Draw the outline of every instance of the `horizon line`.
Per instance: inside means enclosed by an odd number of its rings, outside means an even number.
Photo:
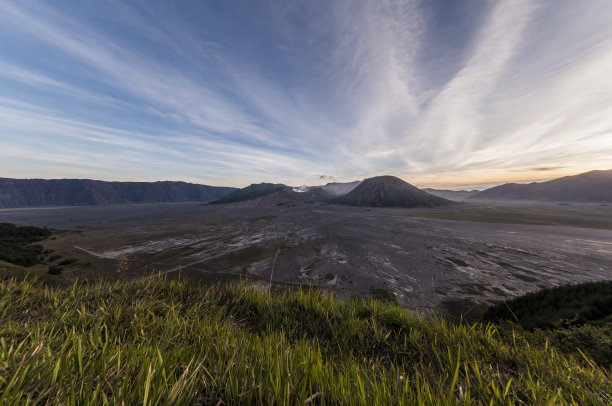
[[[395,176],[421,189],[450,190],[454,191],[467,190],[483,190],[505,184],[514,183],[518,184],[539,183],[570,176],[574,176],[590,172],[607,171],[612,171],[612,169],[597,169],[551,177],[545,177],[534,179],[519,178],[515,179],[507,179],[504,181],[497,181],[451,182],[428,182],[424,183],[416,182],[408,182],[405,177],[393,175],[378,175],[367,177],[363,179],[355,179],[347,181],[342,181],[331,178],[329,183],[328,181],[319,185],[330,183],[348,183],[358,181],[362,181],[369,178],[379,176]],[[224,187],[241,189],[250,185],[264,183],[280,183],[290,187],[302,186],[288,183],[268,181],[258,182],[252,182],[242,187],[226,185],[218,185],[210,184],[204,181],[194,181],[170,179],[162,180],[108,180],[88,178],[72,177],[57,178],[27,177],[23,178],[7,177],[0,177],[0,179],[27,180],[44,180],[48,181],[71,180],[83,180],[112,183],[154,183],[177,182],[204,186],[217,187]],[[320,184],[306,185],[312,187]]]

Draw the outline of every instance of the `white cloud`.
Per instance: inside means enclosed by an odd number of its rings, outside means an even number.
[[[85,168],[68,156],[81,151],[99,162],[112,148],[122,159],[108,158],[121,168],[143,174],[139,167],[162,174],[165,167],[180,177],[200,171],[208,178],[233,185],[265,180],[301,184],[321,173],[330,173],[340,181],[389,172],[421,184],[435,176],[449,176],[454,180],[482,177],[488,171],[495,178],[539,165],[558,166],[580,170],[606,166],[606,158],[612,158],[612,80],[612,25],[605,23],[612,9],[608,4],[583,2],[537,3],[525,0],[505,0],[475,12],[484,13],[483,24],[465,44],[464,60],[447,63],[458,68],[445,83],[430,77],[438,71],[423,63],[421,57],[440,43],[424,15],[425,1],[384,1],[372,2],[272,3],[267,27],[278,39],[275,58],[286,58],[289,79],[283,81],[220,44],[197,35],[184,22],[153,7],[137,8],[122,2],[113,3],[114,23],[129,28],[177,59],[158,58],[153,51],[108,35],[96,27],[47,3],[0,2],[0,27],[65,55],[67,67],[87,67],[78,71],[91,86],[37,70],[0,57],[0,79],[83,102],[89,108],[87,117],[15,91],[0,98],[0,138],[15,151],[29,139],[40,138],[45,134],[69,145],[65,167]],[[308,24],[295,24],[296,13]],[[36,155],[34,145],[26,147],[30,156]],[[121,108],[128,113],[120,117],[115,114]]]

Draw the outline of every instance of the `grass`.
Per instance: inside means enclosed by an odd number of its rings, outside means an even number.
[[[534,344],[531,333],[508,324],[450,324],[442,318],[419,316],[405,312],[395,305],[361,299],[343,299],[315,290],[270,293],[251,284],[237,283],[206,287],[183,280],[146,279],[138,282],[77,284],[67,287],[46,287],[35,281],[10,278],[0,282],[0,404],[127,404],[131,405],[182,404],[287,404],[294,405],[345,404],[350,405],[373,404],[609,404],[612,400],[610,373],[589,361],[561,353],[548,344]]]
[[[486,319],[492,321],[505,319],[510,320],[514,319],[527,329],[552,327],[556,322],[567,320],[570,324],[579,325],[592,322],[612,324],[612,281],[599,281],[572,285],[563,285],[526,294],[508,301],[500,303],[490,308],[485,315]]]
[[[578,355],[580,350],[586,353],[600,365],[612,368],[612,281],[600,281],[571,285],[565,285],[533,292],[496,305],[489,308],[484,315],[484,319],[489,321],[512,320],[529,330],[543,330],[539,334],[543,335],[557,346],[567,352],[573,352]]]

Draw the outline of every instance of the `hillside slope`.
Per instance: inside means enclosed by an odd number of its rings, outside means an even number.
[[[254,199],[269,195],[289,188],[288,186],[281,184],[262,183],[258,184],[252,184],[244,188],[236,190],[220,199],[211,202],[208,204],[220,204],[240,202]]]
[[[332,200],[329,202],[347,205],[370,207],[431,207],[443,205],[450,205],[454,203],[446,199],[432,195],[419,189],[412,185],[394,176],[379,176],[366,179],[347,194]]]
[[[208,201],[218,199],[235,190],[235,188],[210,186],[180,182],[165,181],[157,182],[112,182],[84,179],[57,179],[53,180],[37,179],[16,179],[0,178],[0,208],[63,206],[98,205],[145,203],[161,203],[195,201]]]
[[[327,198],[333,198],[341,196],[346,194],[351,191],[361,183],[361,181],[354,181],[345,183],[333,182],[320,186],[315,186],[310,189],[314,190],[319,191],[321,196]]]
[[[416,316],[391,305],[360,299],[344,300],[312,290],[272,294],[249,284],[230,284],[205,287],[186,281],[168,281],[152,278],[133,283],[85,284],[45,290],[30,281],[0,280],[0,338],[0,404],[95,404],[250,405],[259,404],[319,405],[422,404],[607,404],[612,395],[612,386],[605,370],[557,351],[518,327],[474,324],[452,325],[440,318]]]
[[[514,320],[520,323],[525,329],[544,328],[552,328],[556,322],[563,321],[570,322],[574,325],[581,325],[589,322],[606,323],[612,325],[612,281],[602,281],[598,282],[590,282],[574,285],[565,285],[529,293],[491,307],[484,316],[488,321]]]
[[[544,182],[537,182],[526,184],[509,183],[481,191],[469,197],[469,199],[490,200],[514,200],[537,201],[564,202],[601,203],[612,203],[612,169],[603,171],[591,171],[577,175],[564,177]]]
[[[441,189],[423,188],[422,190],[430,194],[450,200],[459,202],[464,201],[468,198],[475,194],[479,192],[478,190],[449,190]]]
[[[569,285],[563,285],[526,294],[491,306],[484,314],[484,320],[492,322],[499,322],[505,320],[516,322],[522,327],[531,331],[538,329],[546,331],[547,339],[557,347],[569,353],[573,353],[579,357],[581,351],[602,366],[612,370],[612,280]]]

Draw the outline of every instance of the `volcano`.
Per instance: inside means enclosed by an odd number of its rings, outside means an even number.
[[[331,203],[367,207],[404,207],[408,208],[417,207],[431,207],[456,204],[454,202],[428,193],[394,176],[379,176],[366,179],[346,195],[330,200]]]

